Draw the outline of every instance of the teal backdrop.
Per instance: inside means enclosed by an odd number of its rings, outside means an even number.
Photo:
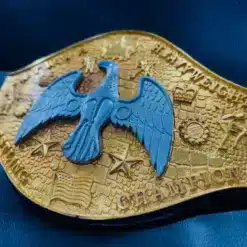
[[[247,86],[247,0],[210,0],[204,1],[196,0],[166,1],[162,0],[142,1],[127,0],[123,1],[75,0],[39,0],[35,1],[27,0],[1,0],[0,5],[0,71],[13,71],[29,63],[38,58],[49,54],[85,38],[108,31],[124,29],[137,29],[156,33],[166,38],[185,51],[197,60],[217,73],[243,86]],[[203,197],[177,206],[171,209],[149,216],[148,222],[138,224],[137,228],[115,227],[100,229],[92,225],[88,227],[84,224],[51,213],[35,205],[17,193],[6,177],[2,169],[0,170],[0,246],[33,246],[129,246],[188,246],[192,247],[219,246],[247,246],[247,190],[236,190],[221,192]],[[0,87],[4,79],[5,73],[0,73]]]

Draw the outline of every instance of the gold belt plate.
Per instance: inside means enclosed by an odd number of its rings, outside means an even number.
[[[117,31],[96,36],[78,43],[47,57],[41,59],[24,68],[9,74],[0,91],[0,160],[7,175],[18,191],[33,202],[52,211],[69,216],[76,216],[83,219],[105,220],[110,219],[118,219],[150,213],[215,191],[247,186],[246,172],[247,154],[247,90],[217,75],[194,60],[184,52],[163,38],[150,33],[135,31]],[[67,135],[76,127],[77,121],[62,121],[49,124],[35,133],[18,147],[14,143],[14,138],[23,118],[37,98],[54,79],[72,70],[80,69],[85,73],[85,77],[78,90],[82,94],[97,87],[104,75],[99,70],[95,62],[103,59],[113,59],[120,67],[119,84],[119,94],[122,99],[133,98],[136,94],[139,77],[143,75],[151,76],[162,84],[168,93],[173,105],[174,115],[173,138],[172,150],[167,168],[161,177],[157,177],[150,163],[148,155],[144,148],[130,132],[110,125],[103,129],[103,151],[101,156],[91,164],[80,166],[73,164],[62,155],[61,146]]]

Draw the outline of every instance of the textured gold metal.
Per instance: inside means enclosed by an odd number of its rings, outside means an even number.
[[[52,55],[39,60],[28,66],[10,74],[0,91],[0,160],[9,179],[21,193],[35,203],[50,210],[66,215],[89,219],[112,219],[144,214],[160,209],[215,191],[231,188],[247,186],[246,172],[247,156],[247,90],[217,75],[204,67],[166,40],[154,34],[135,31],[120,31],[100,35],[83,41]],[[142,75],[152,76],[164,86],[170,97],[173,104],[175,118],[172,151],[167,169],[162,176],[158,178],[149,162],[149,158],[144,148],[130,132],[110,125],[103,130],[103,151],[101,156],[91,164],[81,166],[73,164],[64,157],[61,151],[61,145],[69,133],[73,130],[77,123],[73,121],[51,123],[33,134],[19,146],[15,146],[13,141],[21,121],[31,106],[53,79],[74,69],[81,69],[87,73],[78,90],[80,92],[88,92],[97,86],[104,75],[97,69],[96,62],[103,59],[111,59],[117,62],[120,67],[119,89],[120,97],[126,99],[135,96],[138,84],[138,78]]]

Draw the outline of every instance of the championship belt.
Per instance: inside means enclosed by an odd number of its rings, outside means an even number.
[[[178,48],[161,37],[149,33],[133,31],[118,31],[104,34],[88,39],[49,56],[41,59],[24,68],[9,74],[0,90],[0,161],[9,179],[20,193],[38,205],[60,214],[90,220],[122,220],[135,216],[139,217],[215,191],[247,186],[246,172],[247,156],[247,93],[245,89],[217,75],[198,63]]]

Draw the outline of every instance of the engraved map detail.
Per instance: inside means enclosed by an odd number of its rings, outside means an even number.
[[[247,141],[247,90],[225,80],[200,65],[167,41],[157,36],[138,32],[117,32],[99,36],[78,44],[33,65],[8,76],[7,81],[0,90],[0,159],[9,178],[21,193],[37,204],[62,214],[91,219],[105,219],[120,218],[147,213],[173,205],[210,192],[235,187],[246,187]],[[125,129],[108,125],[102,132],[102,155],[92,163],[84,166],[73,164],[62,155],[61,146],[68,135],[78,123],[78,119],[47,124],[47,126],[33,133],[18,148],[14,144],[14,138],[22,120],[32,104],[40,95],[53,79],[74,69],[81,69],[85,74],[85,79],[81,81],[78,91],[82,93],[95,89],[103,76],[94,64],[103,59],[113,59],[120,67],[119,92],[121,99],[129,99],[136,95],[139,76],[150,75],[164,86],[173,104],[174,116],[174,128],[172,149],[167,169],[161,177],[157,178],[154,170],[150,164],[149,157],[143,146],[138,141],[135,136]]]

